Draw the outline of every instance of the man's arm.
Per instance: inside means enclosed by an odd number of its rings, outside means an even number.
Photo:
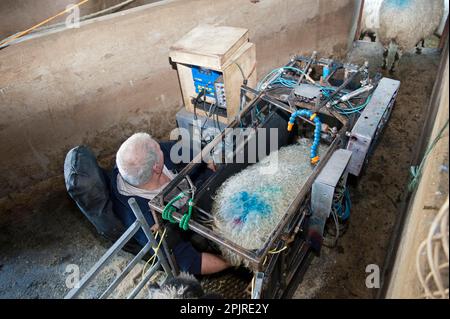
[[[202,275],[204,275],[216,273],[226,269],[230,267],[228,263],[218,256],[208,253],[202,253],[201,272]]]

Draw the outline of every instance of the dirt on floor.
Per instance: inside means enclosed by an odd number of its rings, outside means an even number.
[[[420,56],[412,52],[403,56],[398,73],[392,77],[401,80],[401,87],[391,119],[374,153],[364,174],[357,185],[351,189],[353,207],[350,227],[335,249],[324,248],[320,257],[314,259],[296,293],[295,298],[373,298],[377,290],[365,288],[366,265],[376,264],[382,267],[393,226],[399,211],[409,178],[409,169],[415,145],[418,141],[440,59],[438,51],[426,48]],[[82,277],[112,244],[96,234],[95,230],[83,216],[65,192],[61,192],[34,194],[43,198],[41,205],[30,208],[24,203],[1,213],[0,230],[0,298],[62,298],[69,290],[75,267],[79,268]],[[98,292],[106,288],[118,270],[123,268],[132,255],[122,252],[99,276],[99,280],[91,284],[84,297],[91,298],[98,296]],[[382,48],[375,43],[358,42],[348,58],[353,62],[360,63],[367,59],[375,69],[381,66]],[[142,262],[128,279],[139,278]],[[121,297],[132,287],[126,286],[118,289]]]

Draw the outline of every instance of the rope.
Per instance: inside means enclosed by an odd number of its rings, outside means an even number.
[[[45,20],[35,25],[24,31],[20,32],[13,36],[3,40],[0,43],[0,47],[6,45],[14,40],[19,38],[27,34],[45,24],[55,19],[56,18],[69,12],[75,8],[80,6],[91,0],[84,0],[74,5]]]
[[[150,267],[150,269],[153,267],[156,260],[156,257],[166,233],[166,229],[165,228],[163,232],[156,248],[152,247],[154,251],[154,253],[145,264],[142,270],[142,273],[141,280],[143,280],[146,268],[150,261],[152,261],[152,263]],[[156,239],[159,233],[158,231],[157,234],[155,237],[155,239]]]
[[[416,268],[419,281],[425,293],[422,297],[429,299],[441,298],[444,299],[449,299],[449,285],[448,281],[449,267],[449,197],[446,201],[434,219],[429,230],[427,238],[421,244],[418,249],[416,257]],[[426,273],[422,266],[425,263],[420,259],[425,259],[427,268]]]

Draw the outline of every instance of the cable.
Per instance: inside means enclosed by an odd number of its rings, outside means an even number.
[[[259,91],[263,85],[264,84],[268,85],[273,82],[274,83],[278,80],[285,84],[285,86],[291,87],[289,86],[291,82],[283,82],[287,80],[280,78],[283,70],[289,70],[297,72],[306,75],[303,71],[299,69],[294,67],[285,66],[277,69],[275,69],[270,72],[259,82],[257,86],[257,90]],[[267,83],[265,83],[273,74],[278,72],[280,74],[279,75]],[[286,81],[291,81],[292,80],[288,80]]]
[[[268,251],[268,254],[277,254],[287,249],[288,248],[286,244],[285,246],[278,250],[274,250],[276,249]]]
[[[427,149],[421,162],[418,166],[413,166],[410,168],[410,172],[413,178],[411,181],[408,186],[408,190],[411,192],[416,186],[421,176],[423,168],[424,165],[428,156],[434,148],[435,146],[442,137],[445,130],[448,126],[449,122],[448,118],[446,122]]]
[[[419,281],[425,292],[423,297],[429,299],[433,299],[437,298],[448,299],[449,297],[448,279],[449,255],[448,247],[449,231],[449,198],[447,197],[446,201],[437,214],[432,223],[426,238],[419,246],[416,256],[416,268]],[[427,263],[428,269],[424,277],[424,270],[421,266],[421,258],[424,257]],[[431,283],[431,279],[433,279],[433,286]],[[444,275],[440,273],[444,271]]]
[[[246,85],[247,85],[248,81],[248,79],[249,78],[245,77],[245,75],[241,67],[237,62],[233,62],[233,64],[234,64],[238,67],[243,78],[243,84]]]

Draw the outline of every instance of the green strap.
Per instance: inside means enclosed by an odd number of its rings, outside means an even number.
[[[180,228],[186,231],[189,229],[189,223],[192,213],[193,207],[194,205],[193,200],[192,198],[188,200],[188,204],[189,208],[188,209],[188,213],[184,214],[181,219],[179,224]]]
[[[176,208],[172,205],[187,195],[182,192],[171,200],[165,207],[162,214],[162,218],[171,222],[172,223],[176,223],[176,221],[173,217],[172,215],[176,210]],[[190,198],[187,203],[188,205],[188,212],[182,216],[181,221],[180,219],[179,227],[185,231],[189,229],[189,223],[192,213],[194,204],[192,198]]]
[[[165,207],[162,214],[162,218],[171,222],[172,223],[176,223],[176,221],[173,217],[172,215],[176,210],[176,208],[172,205],[176,202],[183,198],[185,195],[182,191],[181,193],[171,200]]]

